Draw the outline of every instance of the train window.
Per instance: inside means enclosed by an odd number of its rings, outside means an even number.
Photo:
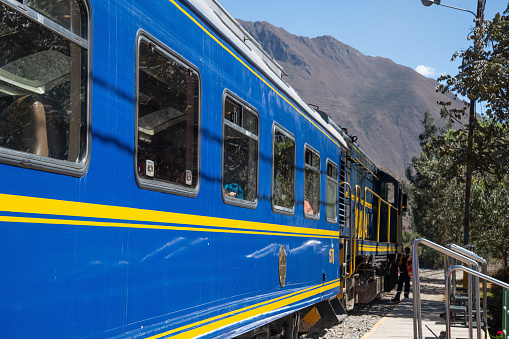
[[[272,207],[275,212],[286,214],[293,215],[295,206],[295,156],[296,148],[294,136],[277,124],[274,124],[273,131],[273,148],[272,171]]]
[[[381,195],[382,199],[389,203],[393,204],[395,201],[394,193],[395,194],[394,184],[390,182],[383,182],[381,185]]]
[[[258,200],[258,171],[259,123],[258,114],[256,110],[245,102],[235,96],[231,92],[226,91],[224,96],[223,105],[224,112],[223,119],[223,149],[222,164],[223,168],[222,187],[222,195],[225,203],[244,207],[255,208]]]
[[[395,191],[394,184],[389,182],[387,183],[386,183],[387,201],[389,203],[394,204],[395,202]]]
[[[326,201],[326,216],[327,222],[333,223],[337,223],[338,219],[338,169],[337,165],[328,159],[327,162],[327,166]]]
[[[85,173],[88,159],[89,88],[88,71],[89,65],[88,21],[88,15],[85,4],[77,1],[63,2],[26,0],[15,4],[0,3],[2,26],[0,33],[0,48],[2,52],[0,58],[0,157],[3,162],[66,174],[80,176]],[[49,13],[59,13],[68,20],[66,25]]]
[[[24,0],[25,4],[29,7],[34,9],[68,30],[84,38],[87,38],[86,25],[86,20],[83,21],[81,4],[75,0],[62,0],[58,1],[52,0]]]
[[[320,156],[318,152],[308,145],[305,145],[305,152],[304,175],[304,213],[305,217],[317,220],[319,219],[320,211]]]
[[[136,159],[138,184],[144,188],[193,197],[197,195],[199,187],[199,131],[200,109],[200,77],[196,68],[174,53],[153,39],[144,34],[140,36],[138,47],[137,98],[137,152]]]

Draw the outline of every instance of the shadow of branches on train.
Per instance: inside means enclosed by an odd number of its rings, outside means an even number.
[[[135,142],[130,142],[130,137],[122,137],[117,133],[113,132],[111,133],[95,128],[93,130],[90,126],[90,131],[93,141],[103,145],[111,145],[116,148],[119,152],[125,153],[135,157],[136,155]],[[204,150],[204,146],[214,154],[222,153],[223,138],[221,129],[213,129],[202,124],[201,129],[201,152],[200,156],[203,164],[204,157],[208,155]],[[113,92],[126,103],[130,103],[127,107],[134,107],[135,100],[134,95],[110,83],[105,79],[94,75],[93,81],[96,86],[106,88],[109,92]],[[259,152],[259,181],[262,176],[261,169],[270,167],[272,163],[272,154],[269,152]],[[220,184],[222,179],[220,175],[211,174],[202,166],[200,170],[200,179],[210,184],[213,183]],[[301,178],[304,176],[304,167],[302,159],[298,158],[295,168],[296,178]],[[258,201],[271,201],[271,195],[259,191]],[[321,166],[320,172],[323,178],[326,174],[326,166]],[[296,199],[295,204],[298,206],[303,206],[305,201]],[[321,207],[327,202],[320,198]],[[221,158],[215,157],[216,161],[222,162]],[[133,120],[133,135],[134,133],[134,118]],[[324,188],[323,182],[320,186]],[[206,145],[203,144],[206,139]],[[301,180],[297,179],[297,183]],[[325,194],[321,193],[321,197]],[[300,192],[295,195],[300,195]],[[319,212],[324,214],[324,211]]]

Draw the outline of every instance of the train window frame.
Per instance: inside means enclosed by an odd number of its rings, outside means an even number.
[[[74,146],[69,146],[69,154],[77,155],[76,161],[60,159],[47,155],[39,155],[7,147],[0,147],[0,163],[42,171],[77,177],[82,177],[87,173],[90,163],[91,144],[92,76],[92,36],[93,28],[90,4],[85,0],[76,0],[79,6],[79,14],[84,22],[80,22],[80,36],[54,21],[39,11],[27,5],[27,0],[19,1],[0,0],[0,4],[19,15],[36,24],[41,28],[69,42],[71,49],[73,45],[79,48],[81,65],[87,68],[82,71],[79,83],[82,93],[86,97],[81,104],[79,116],[80,125],[75,124],[69,126],[69,132],[78,135],[79,139],[75,139]],[[85,145],[80,146],[81,142]]]
[[[346,168],[351,170],[352,168],[352,153],[351,151],[347,151],[345,152],[346,162]]]
[[[387,198],[386,201],[392,205],[394,205],[396,201],[396,185],[392,182],[385,182],[386,198]]]
[[[260,121],[260,116],[257,109],[234,93],[228,89],[223,91],[221,117],[222,130],[221,153],[221,195],[224,203],[230,205],[252,209],[257,209],[259,198],[259,186],[260,176],[259,172],[260,162],[260,142],[261,138]],[[252,201],[238,198],[227,195],[224,188],[225,186],[225,134],[226,126],[239,133],[251,139],[256,141],[256,187],[255,199]],[[242,107],[242,111],[243,113],[245,108],[252,115],[256,116],[257,120],[256,128],[258,135],[254,134],[235,123],[225,118],[226,112],[226,100],[227,100]],[[241,118],[241,123],[243,123],[243,119]]]
[[[339,168],[337,164],[329,158],[327,158],[326,165],[326,219],[328,223],[337,224],[339,219]],[[334,184],[335,182],[336,192],[336,200],[335,207],[336,205],[335,211],[336,211],[334,219],[329,218],[327,214],[327,211],[329,203],[328,199],[329,195],[328,192],[329,186],[328,184],[331,180]],[[334,177],[329,176],[329,165],[330,165],[336,169],[336,179],[332,178]]]
[[[201,185],[201,138],[202,102],[202,84],[201,75],[198,68],[188,60],[159,40],[154,37],[144,30],[140,29],[137,34],[136,40],[135,61],[135,92],[134,137],[135,141],[134,168],[135,176],[137,184],[140,188],[155,191],[194,198],[198,195]],[[197,109],[198,111],[196,118],[197,122],[197,135],[194,141],[196,146],[196,187],[186,187],[169,181],[144,179],[139,174],[138,166],[139,134],[139,110],[140,64],[140,47],[143,41],[155,51],[174,62],[177,65],[186,68],[197,77],[198,97]],[[187,180],[189,174],[187,169],[185,175],[185,180]],[[191,172],[191,181],[194,176]]]
[[[297,149],[296,140],[294,134],[293,134],[276,122],[274,122],[272,129],[272,141],[271,176],[271,203],[273,212],[290,216],[294,215],[295,211],[296,176],[296,153]],[[276,131],[277,131],[289,138],[293,140],[294,144],[293,165],[293,207],[291,208],[280,206],[276,204],[274,200],[275,184],[275,145],[275,141]]]
[[[316,220],[320,220],[321,206],[321,177],[322,179],[321,170],[321,158],[320,154],[316,149],[309,145],[310,144],[305,143],[304,148],[304,163],[303,170],[304,177],[303,184],[304,182],[303,189],[303,205],[304,217],[307,219]],[[306,191],[306,169],[314,172],[318,174],[319,181],[318,188],[318,212],[313,214],[306,213],[305,203]],[[306,151],[309,151],[315,154],[318,158],[318,162],[319,168],[316,168],[306,163]]]

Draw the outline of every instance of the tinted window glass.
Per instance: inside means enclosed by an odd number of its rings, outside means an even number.
[[[223,156],[223,177],[222,186],[223,196],[226,202],[238,205],[255,206],[258,194],[258,117],[257,113],[240,101],[226,95],[224,102],[224,123]]]
[[[328,222],[336,223],[338,216],[338,169],[336,165],[328,160],[327,165],[327,176],[326,199],[326,214]]]
[[[304,212],[306,216],[318,219],[320,211],[320,155],[315,151],[308,147],[306,147],[305,152],[304,181]]]
[[[293,137],[276,126],[275,125],[273,144],[273,177],[272,198],[272,202],[275,209],[291,213],[293,212],[295,201],[295,141]]]
[[[392,183],[387,183],[386,185],[387,191],[386,189],[387,195],[387,199],[386,199],[388,203],[394,204],[395,202],[395,191],[394,184]]]
[[[27,0],[26,5],[34,9],[63,27],[82,37],[86,38],[87,22],[84,16],[84,12],[81,6],[81,3],[75,0]]]
[[[86,156],[87,128],[87,50],[54,33],[40,24],[29,19],[0,4],[0,15],[2,19],[0,30],[0,101],[0,147],[6,150],[20,151],[40,157],[50,158],[79,164]]]
[[[166,187],[171,191],[172,187],[178,189],[195,189],[198,184],[199,165],[198,161],[199,115],[200,102],[199,97],[199,78],[197,73],[157,46],[147,41],[142,40],[139,47],[138,102],[138,131],[137,165],[138,175],[142,182],[156,189]],[[181,190],[176,192],[185,194]]]

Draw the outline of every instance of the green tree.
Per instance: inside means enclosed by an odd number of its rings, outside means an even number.
[[[456,76],[445,75],[438,79],[442,83],[437,89],[443,93],[450,92],[463,97],[483,103],[486,108],[486,116],[491,123],[487,124],[479,124],[477,120],[472,127],[474,132],[474,159],[473,168],[474,172],[498,174],[506,173],[509,165],[509,139],[506,134],[509,122],[509,3],[503,15],[497,14],[492,21],[485,21],[478,27],[474,29],[469,39],[477,39],[477,48],[473,46],[454,55],[452,59],[461,58],[462,63]],[[466,160],[466,143],[458,143],[457,148],[452,148],[444,138],[438,138],[434,141],[437,147],[442,147],[442,155],[452,156],[455,171],[451,171],[451,175],[458,175]],[[450,109],[450,118],[461,121],[462,117],[467,114],[467,107],[460,109]],[[454,133],[456,138],[465,138],[468,125]],[[450,106],[450,102],[442,102],[442,106]]]
[[[452,242],[458,243],[461,236],[461,227],[457,227],[462,224],[463,192],[459,178],[451,178],[446,174],[450,170],[452,161],[450,156],[441,156],[441,150],[434,145],[437,138],[442,138],[451,144],[459,142],[454,138],[454,133],[448,132],[441,135],[437,134],[445,132],[451,127],[447,118],[440,129],[436,127],[433,117],[428,109],[424,114],[423,125],[424,131],[419,137],[422,142],[422,151],[420,157],[414,157],[406,172],[406,176],[412,185],[413,199],[413,220],[416,231],[424,237],[440,244]],[[441,116],[447,116],[447,112],[443,110]]]
[[[488,253],[497,258],[501,258],[505,267],[508,268],[509,248],[509,175],[505,175],[501,177],[491,175],[480,179],[476,178],[473,182],[472,193],[472,222],[473,226],[472,231],[472,236],[478,248],[485,253]]]
[[[415,231],[427,239],[443,245],[450,243],[461,243],[463,221],[465,166],[457,166],[454,152],[449,152],[443,148],[448,147],[452,149],[461,149],[466,143],[466,133],[451,129],[446,118],[441,128],[437,128],[434,123],[434,119],[427,110],[424,115],[423,124],[424,132],[419,136],[422,141],[422,151],[420,156],[413,159],[407,170],[407,177],[412,184],[413,202],[413,211]],[[480,172],[473,177],[471,213],[472,235],[471,240],[482,253],[489,253],[494,257],[502,259],[505,267],[508,267],[509,255],[509,173],[498,173]],[[481,119],[478,124],[483,127],[495,125],[502,130],[503,125],[494,123],[489,119]],[[491,141],[475,138],[474,147],[478,147],[479,143]],[[445,141],[441,146],[437,147],[436,139],[441,139]],[[447,117],[447,112],[443,111],[441,117]],[[435,264],[428,259],[428,264]]]

